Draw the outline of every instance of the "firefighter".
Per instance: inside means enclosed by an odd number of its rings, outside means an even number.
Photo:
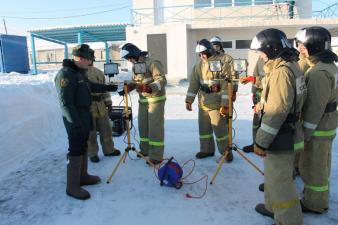
[[[210,39],[210,43],[211,43],[213,48],[214,48],[216,54],[220,55],[225,53],[225,52],[223,48],[222,40],[219,36],[215,36]]]
[[[255,107],[255,111],[259,113],[261,122],[257,131],[254,147],[254,152],[258,155],[264,157],[264,170],[265,204],[257,204],[255,210],[262,215],[274,218],[277,225],[299,225],[303,224],[303,218],[300,203],[295,184],[292,177],[293,163],[296,152],[303,150],[304,146],[303,133],[302,127],[300,121],[300,115],[303,104],[306,97],[306,88],[304,77],[300,71],[297,63],[298,57],[298,53],[296,49],[292,48],[289,44],[285,34],[279,30],[270,28],[259,32],[252,41],[251,49],[260,51],[260,56],[265,62],[264,66],[265,76],[263,80],[263,89],[260,101]]]
[[[163,159],[164,149],[164,109],[166,98],[166,94],[165,87],[167,83],[162,64],[161,62],[150,58],[136,46],[130,43],[127,43],[121,47],[121,58],[125,59],[133,64],[133,72],[132,81],[134,81],[127,86],[130,91],[136,88],[136,90],[139,94],[138,124],[140,137],[140,152],[145,156],[149,156],[149,160],[155,165],[161,163]]]
[[[224,62],[228,62],[230,57],[231,58],[232,58],[231,56],[225,53],[222,42],[223,42],[221,38],[219,36],[215,36],[210,39],[210,43],[211,43],[216,55],[219,55],[223,57],[224,58],[223,60]],[[237,93],[238,89],[238,74],[234,71],[236,70],[232,70],[231,74],[233,86],[232,101],[235,102],[236,100]],[[232,65],[228,65],[229,67],[233,67],[233,63],[230,64]]]
[[[110,93],[106,92],[107,93],[92,93],[92,103],[90,107],[92,118],[93,126],[89,136],[88,143],[88,156],[91,161],[95,163],[99,161],[98,153],[99,147],[97,141],[97,132],[98,132],[102,149],[104,156],[120,156],[120,151],[114,147],[114,143],[112,137],[112,129],[109,118],[108,114],[108,110],[112,110],[112,103]],[[94,83],[105,84],[105,77],[102,71],[92,65],[95,60],[94,50],[90,49],[91,51],[91,63],[88,69],[87,74],[89,81]]]
[[[333,63],[338,61],[337,55],[331,51],[331,36],[328,30],[322,27],[308,27],[299,32],[296,37],[297,43],[303,54],[306,56],[309,67],[305,74],[307,89],[308,87],[308,95],[303,108],[303,123],[305,142],[305,151],[301,153],[299,165],[300,173],[302,179],[304,183],[304,194],[301,200],[302,208],[303,212],[323,213],[327,211],[329,207],[329,185],[331,166],[331,161],[332,143],[336,135],[336,130],[338,122],[337,104],[336,81],[337,66]]]
[[[225,117],[228,113],[228,102],[227,83],[226,78],[230,77],[234,72],[233,63],[233,59],[229,56],[217,55],[212,47],[211,43],[205,39],[201,39],[196,46],[196,51],[199,55],[201,60],[194,66],[191,74],[189,86],[185,100],[186,104],[186,109],[191,112],[192,108],[192,104],[194,101],[197,94],[199,107],[198,114],[200,145],[200,150],[195,157],[199,159],[214,156],[215,152],[215,147],[213,133],[215,133],[217,146],[220,153],[222,154],[226,151],[230,151],[226,158],[227,162],[231,162],[233,159],[233,155],[228,145],[228,125],[227,120]],[[219,72],[211,72],[210,66],[215,62],[219,62],[220,68]]]
[[[298,64],[302,73],[305,74],[309,67],[306,57],[304,54],[304,46],[296,44],[298,43],[297,36],[298,36],[297,33],[294,42],[294,46],[299,52],[300,53],[299,56]],[[298,153],[297,155],[296,153],[294,164],[294,175],[297,176],[299,175],[299,163],[300,153]],[[299,31],[300,32],[302,32],[303,29]]]
[[[86,76],[86,72],[91,61],[91,55],[89,46],[85,44],[82,44],[75,47],[72,52],[73,56],[73,59],[64,59],[62,67],[58,72],[55,78],[55,84],[58,96],[60,107],[62,111],[63,122],[68,136],[68,145],[69,143],[67,158],[68,158],[67,167],[67,183],[66,194],[72,197],[83,200],[90,198],[90,193],[81,187],[83,185],[93,185],[100,182],[100,177],[89,175],[87,171],[88,166],[87,149],[87,143],[92,124],[90,112],[91,98],[91,92],[103,93],[107,91],[117,91],[117,85],[106,85],[91,83]]]
[[[249,76],[247,77],[241,78],[240,82],[244,84],[249,83],[247,82],[252,82],[252,99],[253,105],[255,105],[260,101],[260,97],[262,90],[262,81],[265,75],[263,68],[264,64],[264,61],[259,57],[257,61],[253,72],[253,76]],[[254,142],[259,123],[259,117],[257,113],[254,113],[253,117],[252,130],[252,139]],[[243,151],[247,153],[253,152],[254,151],[253,147],[254,145],[253,143],[251,144],[243,147]]]

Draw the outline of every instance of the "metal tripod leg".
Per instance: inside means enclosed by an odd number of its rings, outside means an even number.
[[[233,148],[232,131],[232,113],[233,109],[232,94],[233,89],[232,80],[230,79],[228,79],[228,87],[229,107],[229,114],[228,118],[229,130],[229,148],[228,146],[229,151],[227,151],[225,151],[218,165],[217,169],[212,178],[210,182],[210,184],[213,184],[214,181],[219,172],[222,167],[223,163],[224,163],[225,159],[231,150],[237,151],[240,156],[241,156],[251,165],[259,172],[263,175],[265,174],[252,162],[245,156],[244,155],[238,148],[234,147]]]
[[[257,167],[252,161],[247,158],[239,148],[234,148],[234,152],[235,151],[243,158],[251,165],[260,173],[264,176],[264,172]]]
[[[118,168],[122,162],[125,162],[125,160],[128,154],[128,151],[125,151],[124,153],[120,158],[117,165],[115,167],[108,179],[107,181],[107,185],[108,184],[111,182],[112,178],[115,174]]]
[[[132,148],[130,135],[129,118],[128,97],[128,85],[126,84],[124,84],[124,88],[125,96],[124,94],[125,104],[125,112],[126,114],[125,119],[126,123],[127,135],[128,145],[124,153],[119,160],[117,165],[115,167],[108,179],[106,183],[110,183],[117,170],[122,162],[125,163],[129,151],[133,151],[143,159],[151,166],[154,167],[155,165],[150,161],[146,158],[145,158],[143,154],[142,154],[133,147]]]
[[[229,151],[225,151],[222,157],[221,158],[221,159],[216,170],[216,171],[213,176],[210,182],[210,184],[213,184],[214,181],[219,172],[222,167],[222,165],[223,165],[226,158],[229,153]]]

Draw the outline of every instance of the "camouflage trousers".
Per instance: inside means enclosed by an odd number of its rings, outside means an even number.
[[[88,141],[88,156],[90,157],[94,156],[98,154],[99,148],[97,141],[97,131],[100,137],[100,141],[102,148],[103,153],[106,154],[112,153],[114,147],[114,143],[112,137],[112,130],[108,114],[103,115],[105,116],[100,117],[92,116],[93,129],[91,130]]]

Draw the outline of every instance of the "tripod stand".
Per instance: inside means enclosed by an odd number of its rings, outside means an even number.
[[[124,84],[124,90],[125,110],[125,116],[127,135],[127,146],[124,153],[120,158],[117,164],[113,170],[107,181],[108,185],[111,182],[112,178],[115,174],[117,170],[122,162],[125,163],[127,156],[129,153],[129,151],[134,151],[138,156],[147,161],[147,162],[150,166],[154,167],[154,164],[146,158],[145,157],[145,156],[138,151],[131,145],[130,128],[129,123],[128,96],[128,86],[125,82]]]
[[[260,173],[264,176],[264,173],[242,153],[240,149],[233,145],[232,128],[233,107],[233,102],[232,98],[233,92],[233,83],[231,83],[235,80],[230,77],[226,79],[227,83],[228,91],[229,102],[228,105],[229,111],[228,122],[229,126],[228,129],[229,137],[228,150],[225,151],[222,156],[215,173],[214,174],[209,184],[213,184],[226,158],[230,151],[233,150],[235,151],[242,157]]]

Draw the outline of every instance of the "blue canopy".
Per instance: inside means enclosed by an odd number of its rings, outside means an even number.
[[[27,31],[31,34],[32,59],[33,69],[32,73],[35,74],[37,73],[37,69],[36,65],[40,63],[36,61],[35,38],[43,39],[44,40],[63,45],[65,46],[65,58],[68,58],[68,48],[67,44],[97,42],[104,42],[106,50],[106,62],[109,62],[109,56],[108,41],[122,41],[126,40],[126,28],[129,24],[102,24],[98,25],[89,25],[66,27],[59,27],[42,29],[32,30]]]

